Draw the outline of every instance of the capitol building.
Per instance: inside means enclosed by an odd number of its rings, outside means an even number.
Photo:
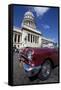
[[[24,18],[21,25],[21,28],[13,27],[13,47],[15,47],[19,49],[23,47],[48,47],[46,46],[51,47],[53,47],[54,43],[53,41],[45,37],[44,38],[41,31],[40,33],[41,29],[39,32],[36,28],[35,19],[33,18],[35,18],[32,12],[31,11],[27,11],[24,15]]]

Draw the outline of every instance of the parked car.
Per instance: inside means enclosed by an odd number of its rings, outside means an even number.
[[[59,61],[58,63],[59,59],[58,61],[59,57],[58,59],[59,55],[58,57],[58,48],[32,48],[28,47],[30,48],[23,48],[20,53],[19,56],[19,60],[24,62],[23,63],[24,70],[27,76],[30,78],[36,75],[38,75],[38,76],[41,80],[45,80],[49,78],[50,75],[53,68],[58,65]]]

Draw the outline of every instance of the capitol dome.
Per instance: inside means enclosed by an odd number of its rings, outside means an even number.
[[[31,11],[27,11],[24,15],[24,18],[27,19],[32,19],[33,21],[34,17],[34,16],[32,12]]]
[[[29,16],[27,15],[34,17],[33,13],[31,11],[27,11],[25,14],[25,16]]]

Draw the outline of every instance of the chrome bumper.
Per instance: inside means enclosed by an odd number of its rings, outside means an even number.
[[[18,56],[18,60],[25,61],[23,60],[28,60],[28,58],[26,57],[27,56],[22,53],[21,52]]]
[[[30,65],[23,63],[24,70],[27,76],[30,77],[34,76],[38,73],[41,68],[41,64],[40,66],[32,67]]]

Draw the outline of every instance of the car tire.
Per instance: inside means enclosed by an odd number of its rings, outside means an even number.
[[[29,80],[32,81],[36,80],[37,78],[37,73],[35,76],[29,77]]]
[[[51,73],[52,69],[52,65],[50,61],[48,60],[46,60],[42,65],[40,70],[38,76],[39,79],[44,80],[48,79]]]

